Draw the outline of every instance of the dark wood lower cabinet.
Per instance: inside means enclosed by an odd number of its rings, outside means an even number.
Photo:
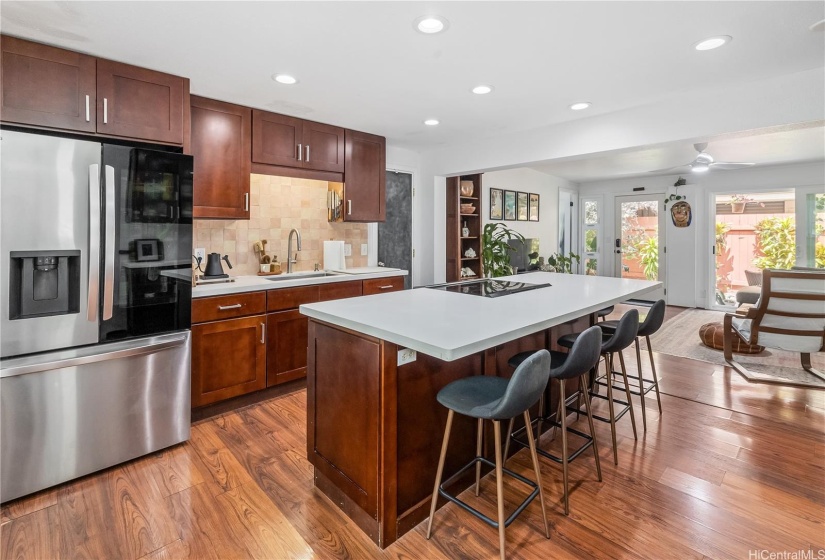
[[[192,325],[192,406],[197,407],[257,390],[266,388],[266,315],[256,315],[242,318]]]
[[[308,319],[296,309],[267,314],[267,387],[306,377]]]

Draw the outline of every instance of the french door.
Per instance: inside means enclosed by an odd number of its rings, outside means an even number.
[[[615,234],[614,238],[615,276],[621,278],[657,281],[662,283],[658,289],[644,294],[643,299],[654,301],[666,298],[665,229],[663,195],[655,194],[615,196]]]

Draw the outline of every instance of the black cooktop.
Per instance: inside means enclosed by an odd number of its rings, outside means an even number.
[[[551,287],[550,283],[540,284],[531,284],[504,280],[486,279],[478,279],[469,281],[431,286],[429,288],[484,297],[498,297],[542,288]]]

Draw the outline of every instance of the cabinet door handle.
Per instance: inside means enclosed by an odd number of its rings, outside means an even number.
[[[261,337],[260,341],[262,345],[266,343],[266,325],[265,323],[261,323]]]
[[[303,146],[302,144],[298,144],[298,161],[302,161],[303,150]]]
[[[238,303],[236,304],[225,306],[219,305],[218,308],[219,310],[223,311],[225,310],[238,309],[242,307],[242,304]]]
[[[352,203],[351,199],[347,201],[348,207],[347,215],[351,215],[352,211]]]
[[[104,111],[103,120],[104,124],[108,124],[108,102],[107,98],[104,98],[103,102],[104,106]]]
[[[310,161],[310,146],[308,145],[306,145],[306,154],[305,161],[308,162]]]
[[[379,286],[379,289],[383,290],[388,289],[390,289],[394,287],[393,285],[386,285],[382,286]]]
[[[89,95],[85,95],[85,104],[86,122],[90,122],[90,97]]]
[[[244,196],[244,201],[245,199],[244,206],[245,211],[249,211],[249,193],[245,193]]]

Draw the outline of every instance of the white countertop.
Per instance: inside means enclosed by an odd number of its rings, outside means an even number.
[[[398,269],[389,269],[382,272],[375,272],[366,274],[354,273],[342,273],[331,276],[309,277],[314,272],[302,272],[272,276],[238,276],[232,277],[235,282],[200,284],[192,289],[192,297],[197,298],[292,287],[371,279],[398,276],[406,276],[409,272]],[[269,280],[273,278],[278,280]]]
[[[594,312],[605,307],[639,296],[660,286],[660,282],[540,272],[496,279],[536,284],[551,283],[550,287],[491,298],[427,288],[421,288],[363,297],[302,305],[299,312],[310,317],[398,344],[447,361],[451,361]]]

